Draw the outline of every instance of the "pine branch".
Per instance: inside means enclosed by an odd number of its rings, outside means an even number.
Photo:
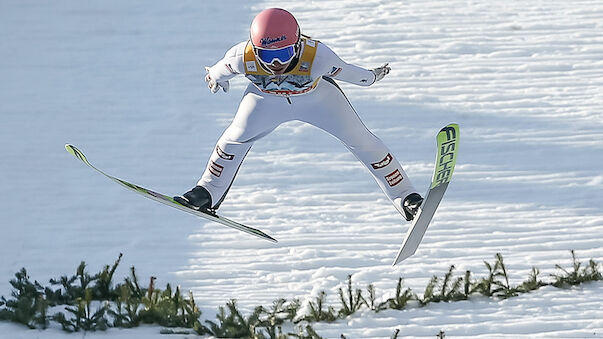
[[[361,308],[362,304],[366,302],[362,296],[362,291],[359,289],[353,290],[352,283],[352,276],[348,275],[347,285],[347,289],[344,297],[344,292],[340,287],[338,290],[341,303],[342,307],[338,313],[340,317],[345,317],[353,314]]]
[[[401,310],[405,308],[409,301],[415,298],[410,289],[406,289],[402,290],[403,283],[403,279],[404,278],[400,277],[397,284],[396,288],[396,292],[395,296],[387,300],[387,303],[391,309]]]

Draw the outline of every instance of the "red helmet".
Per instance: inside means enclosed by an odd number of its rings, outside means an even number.
[[[250,29],[250,35],[251,41],[254,47],[262,49],[279,49],[297,44],[300,37],[300,28],[294,16],[286,10],[278,8],[269,8],[259,13],[252,22]]]

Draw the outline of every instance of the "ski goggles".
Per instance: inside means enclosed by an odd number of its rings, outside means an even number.
[[[260,61],[267,65],[272,65],[276,60],[281,64],[286,64],[294,58],[296,54],[296,50],[295,45],[291,45],[280,49],[266,49],[256,48],[256,54]]]

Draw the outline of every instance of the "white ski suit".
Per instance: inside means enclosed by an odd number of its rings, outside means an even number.
[[[282,123],[294,120],[302,121],[318,127],[339,139],[368,169],[384,192],[402,214],[401,199],[416,191],[399,162],[381,140],[367,129],[334,79],[362,86],[371,86],[376,80],[375,72],[344,62],[329,48],[318,41],[303,37],[300,56],[292,61],[283,75],[274,75],[266,71],[256,59],[249,41],[241,42],[230,49],[223,58],[208,70],[210,77],[219,83],[224,83],[239,74],[245,75],[251,82],[246,89],[235,117],[218,141],[208,162],[206,170],[197,185],[202,186],[210,192],[214,209],[221,204],[234,179],[241,164],[254,142],[267,135]]]

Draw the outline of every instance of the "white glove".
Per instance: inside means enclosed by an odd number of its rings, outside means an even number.
[[[382,80],[385,76],[386,75],[391,71],[391,67],[388,66],[388,63],[385,63],[385,64],[381,66],[371,70],[375,75],[375,82]]]
[[[212,93],[216,93],[221,87],[224,92],[228,92],[229,88],[229,81],[219,82],[218,82],[211,78],[209,70],[210,69],[209,67],[205,67],[205,69],[207,73],[205,77],[205,81],[207,82],[208,87],[211,91]]]

